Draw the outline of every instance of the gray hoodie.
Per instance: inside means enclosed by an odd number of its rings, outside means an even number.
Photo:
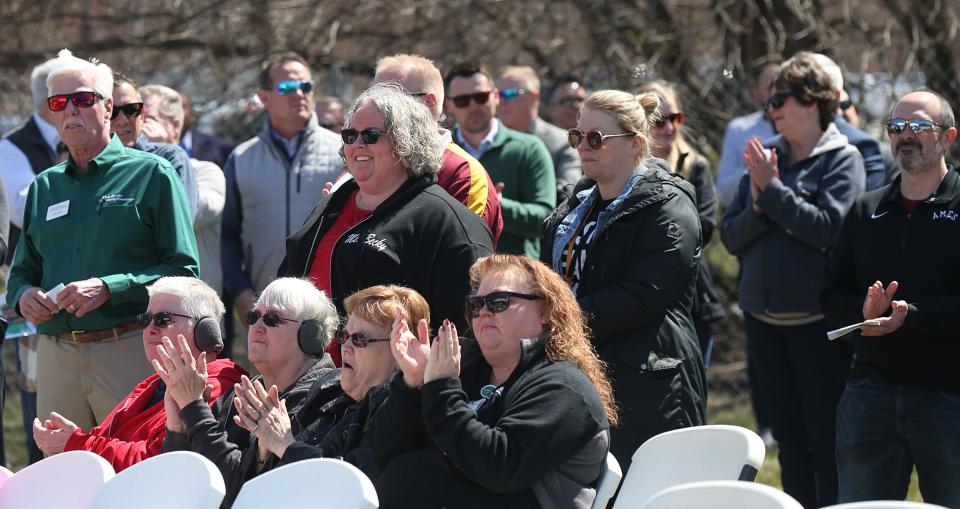
[[[753,211],[753,200],[749,187],[749,173],[741,179],[737,196],[726,211],[720,226],[721,239],[729,252],[739,257],[741,262],[740,307],[745,311],[755,313],[781,313],[790,312],[819,313],[819,299],[828,249],[833,242],[844,216],[854,201],[865,189],[864,163],[861,155],[831,123],[807,158],[789,167],[789,147],[782,135],[772,138],[764,145],[777,149],[780,174],[758,195],[757,204],[763,212],[760,216]]]

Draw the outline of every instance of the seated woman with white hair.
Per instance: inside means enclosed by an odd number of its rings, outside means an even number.
[[[338,371],[324,350],[338,327],[337,313],[330,300],[305,279],[280,278],[269,284],[258,299],[253,310],[246,315],[248,325],[248,358],[262,375],[254,379],[275,393],[295,420],[310,392],[311,399],[335,400],[341,394]],[[168,385],[165,398],[167,422],[163,451],[190,450],[201,454],[216,464],[224,478],[227,491],[223,506],[230,507],[243,483],[268,468],[269,453],[234,420],[236,388],[221,396],[222,410],[216,416],[202,400],[207,383],[206,363],[187,354],[180,354],[164,349],[154,367]],[[243,376],[246,385],[251,382]]]
[[[378,285],[358,291],[345,299],[348,320],[338,337],[343,352],[343,365],[340,381],[344,394],[333,402],[308,397],[308,401],[297,416],[303,431],[298,433],[274,387],[266,392],[260,382],[244,383],[246,389],[235,401],[239,410],[236,422],[256,436],[259,443],[279,459],[279,465],[316,457],[340,457],[361,469],[372,479],[377,477],[378,472],[373,461],[369,431],[389,393],[387,381],[398,368],[391,351],[389,340],[395,318],[399,312],[424,327],[425,333],[430,319],[429,306],[425,299],[414,290],[396,285]],[[327,422],[342,413],[342,417],[332,429]]]

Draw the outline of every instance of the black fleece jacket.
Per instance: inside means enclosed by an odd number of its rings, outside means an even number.
[[[417,290],[430,304],[433,330],[438,330],[444,319],[452,320],[460,330],[467,330],[463,301],[469,292],[468,270],[475,260],[493,252],[492,234],[482,220],[433,182],[433,175],[410,178],[369,216],[343,234],[337,241],[332,253],[331,268],[331,298],[341,315],[346,315],[342,300],[357,290],[380,284],[398,284]],[[343,184],[336,192],[320,201],[302,227],[288,238],[286,255],[277,276],[307,277],[321,238],[327,233],[345,202],[358,187],[352,179]]]
[[[900,175],[889,185],[864,194],[854,204],[844,220],[830,254],[820,304],[829,321],[838,327],[863,321],[862,309],[868,286],[879,280],[885,285],[898,280],[899,287],[893,298],[908,301],[909,307],[904,324],[894,333],[878,337],[861,337],[858,331],[847,335],[855,348],[855,362],[851,377],[874,375],[911,386],[960,394],[960,343],[957,339],[956,317],[960,306],[960,268],[957,264],[957,255],[960,251],[960,174],[951,167],[934,195],[918,204],[909,215],[901,204]]]

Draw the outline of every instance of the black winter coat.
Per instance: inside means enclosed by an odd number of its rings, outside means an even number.
[[[331,264],[331,298],[341,315],[346,315],[343,300],[358,290],[381,284],[403,285],[418,291],[430,305],[432,330],[438,330],[444,319],[450,319],[461,330],[467,330],[463,301],[469,292],[468,270],[474,261],[493,252],[493,239],[489,229],[482,220],[433,182],[433,175],[410,178],[369,216],[343,234],[333,249]],[[286,256],[278,272],[279,277],[307,277],[320,240],[334,222],[344,203],[358,187],[352,178],[331,195],[321,200],[300,229],[288,237]]]
[[[577,299],[586,314],[600,358],[612,365],[619,364],[649,380],[674,377],[670,387],[672,394],[662,396],[673,402],[678,401],[688,424],[705,423],[706,384],[701,355],[691,314],[701,252],[701,228],[692,185],[680,177],[669,174],[660,166],[652,165],[631,177],[632,187],[609,205],[605,222],[596,233],[589,248],[577,291]],[[543,261],[556,270],[557,266],[551,259],[558,227],[562,220],[585,199],[599,199],[599,192],[592,180],[585,178],[579,183],[572,196],[553,212],[545,222],[544,244],[541,250]],[[649,402],[644,407],[655,413],[663,409]],[[619,402],[631,396],[621,391],[616,397]]]

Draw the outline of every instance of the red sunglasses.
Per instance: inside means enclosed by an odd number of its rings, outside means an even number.
[[[82,91],[69,94],[61,94],[48,97],[47,102],[49,109],[54,112],[65,110],[69,102],[72,102],[76,108],[87,108],[91,107],[98,101],[103,99],[103,96],[93,91]]]

